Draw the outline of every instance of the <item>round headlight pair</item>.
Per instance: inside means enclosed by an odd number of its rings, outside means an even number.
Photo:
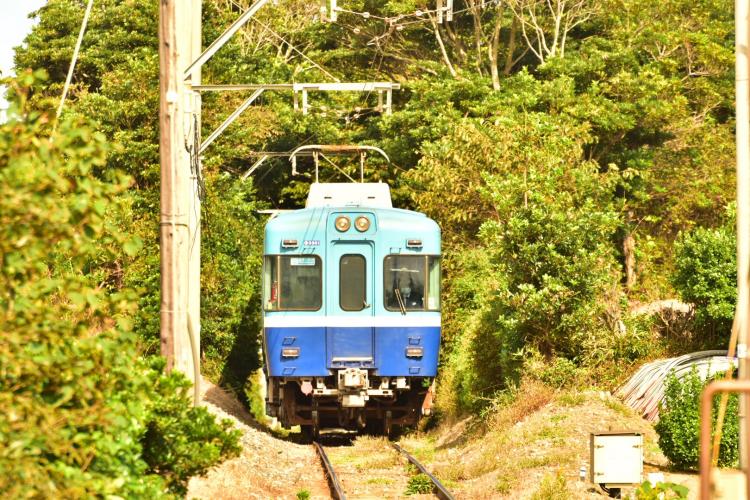
[[[335,221],[335,225],[336,229],[340,232],[345,232],[349,230],[351,226],[351,222],[349,218],[345,216],[338,216]],[[368,230],[370,226],[370,220],[364,216],[360,216],[356,218],[354,224],[355,228],[360,232],[364,232]]]

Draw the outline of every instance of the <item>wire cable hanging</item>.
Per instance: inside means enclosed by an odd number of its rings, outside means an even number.
[[[328,77],[335,81],[336,83],[340,83],[340,79],[334,76],[321,65],[310,58],[300,50],[293,44],[285,39],[266,24],[257,19],[253,17],[252,20],[257,23],[282,42],[287,44],[291,49],[299,54],[303,58],[316,67]]]
[[[358,12],[336,7],[336,11],[369,19],[379,20],[383,22],[387,25],[386,31],[382,34],[372,38],[366,45],[376,45],[381,40],[390,36],[395,32],[401,31],[409,26],[427,22],[429,22],[431,15],[447,11],[446,7],[434,9],[428,9],[424,10],[418,9],[413,13],[405,14],[399,14],[395,16],[385,17],[372,14],[368,12]],[[487,8],[499,4],[501,0],[489,0],[483,3],[482,8]],[[457,11],[453,11],[453,16],[460,15],[475,9],[477,7],[469,7]]]
[[[59,119],[62,113],[66,99],[71,83],[74,70],[79,54],[85,32],[93,5],[93,0],[89,0],[85,11],[84,16],[79,32],[78,38],[76,43],[64,86],[61,100],[57,109],[56,116]]]

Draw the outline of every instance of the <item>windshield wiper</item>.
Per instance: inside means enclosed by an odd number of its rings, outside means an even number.
[[[405,304],[402,297],[399,289],[395,287],[394,292],[402,315],[406,315],[406,311]]]

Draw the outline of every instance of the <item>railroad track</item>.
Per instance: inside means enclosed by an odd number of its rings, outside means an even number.
[[[346,498],[343,488],[329,459],[322,446],[319,442],[315,441],[314,440],[313,445],[321,461],[328,484],[330,489],[331,495],[334,500],[345,500]]]
[[[333,500],[346,500],[345,492],[336,472],[323,447],[318,441],[314,441],[313,445],[321,461],[330,490]],[[437,478],[431,473],[414,457],[397,444],[391,443],[392,447],[408,460],[411,463],[423,474],[430,479],[433,486],[433,492],[438,499],[445,500],[454,500],[453,496]]]

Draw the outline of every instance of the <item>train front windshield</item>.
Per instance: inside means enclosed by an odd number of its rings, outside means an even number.
[[[440,307],[440,258],[435,256],[414,256],[392,255],[386,257],[384,261],[384,300],[386,309],[393,311],[438,311]]]
[[[277,256],[266,256],[264,274],[264,306],[266,310],[307,310],[312,311],[320,309],[322,304],[322,265],[320,257],[311,255],[299,256]]]

